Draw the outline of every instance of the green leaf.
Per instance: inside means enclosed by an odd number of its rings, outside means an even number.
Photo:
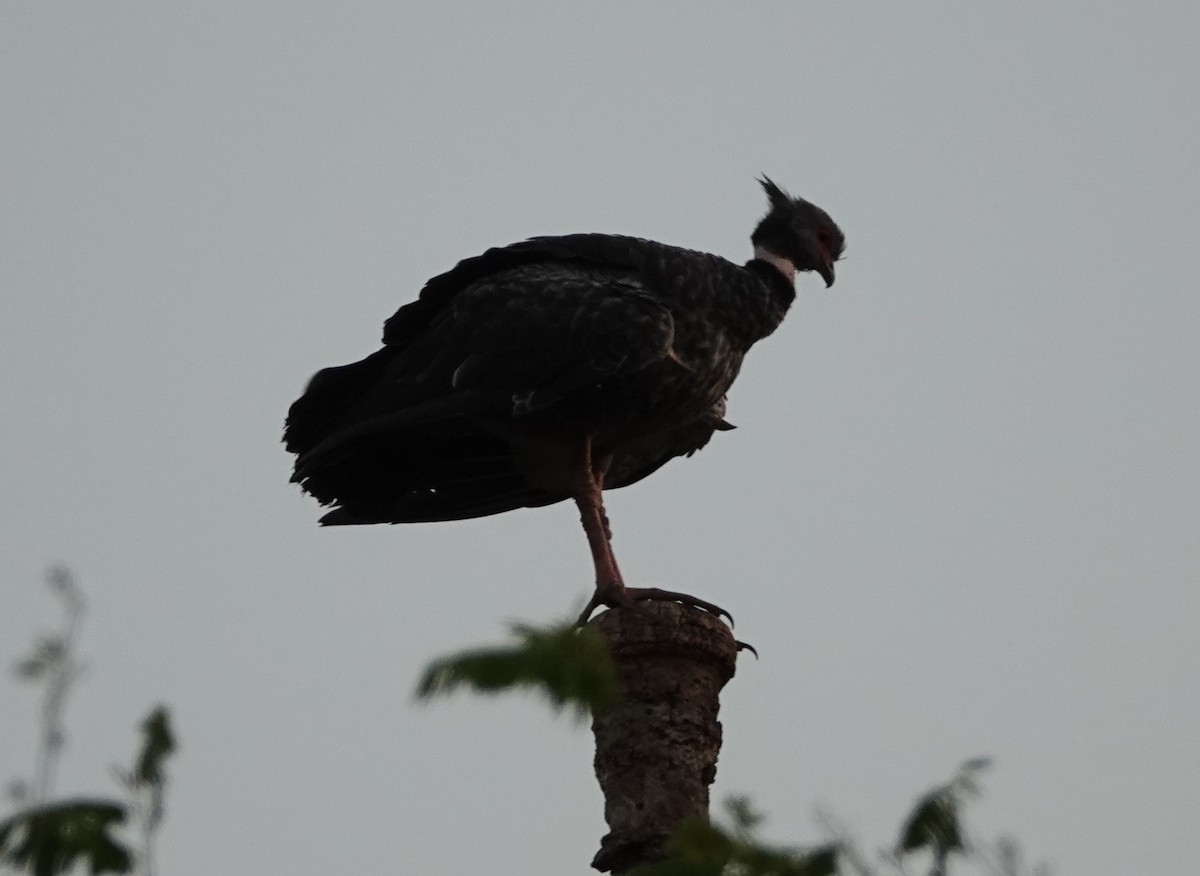
[[[716,825],[704,819],[692,819],[684,822],[673,835],[668,845],[668,856],[666,860],[635,869],[630,876],[833,876],[837,873],[839,852],[838,845],[828,845],[805,851],[771,846],[758,842],[752,835],[752,826],[763,819],[753,809],[746,797],[731,798],[725,805],[734,823],[731,829]]]
[[[803,869],[798,872],[797,876],[835,876],[838,871],[840,849],[835,843],[806,852],[801,863]]]
[[[511,632],[520,641],[515,645],[467,650],[435,661],[425,669],[415,693],[422,700],[445,694],[463,686],[485,693],[495,693],[518,688],[538,690],[559,710],[570,705],[582,719],[589,711],[597,712],[613,704],[618,698],[616,671],[606,641],[594,629],[577,627],[572,624],[542,628],[514,624]]]
[[[734,825],[736,831],[740,834],[747,835],[753,831],[763,820],[762,814],[754,810],[750,803],[749,798],[745,796],[732,796],[725,801],[725,808]]]
[[[966,761],[960,766],[958,772],[950,784],[958,798],[977,796],[980,792],[979,774],[991,766],[991,758],[977,757]]]
[[[917,802],[902,832],[900,847],[902,853],[927,848],[936,854],[944,854],[951,851],[962,851],[965,847],[959,821],[959,801],[951,786],[943,786],[932,791]]]
[[[685,821],[677,830],[670,841],[668,849],[672,856],[693,864],[715,866],[719,869],[724,867],[735,854],[735,842],[724,830],[703,819],[697,818]]]
[[[18,662],[15,666],[15,670],[18,676],[24,679],[34,680],[59,665],[63,661],[66,652],[65,644],[59,636],[44,636],[35,645],[31,654]]]
[[[91,874],[130,872],[133,860],[128,849],[111,835],[112,828],[125,820],[127,810],[118,803],[105,800],[73,800],[35,807],[21,812],[0,823],[0,860],[37,876],[53,876],[70,871],[80,859],[86,862]]]
[[[58,565],[48,569],[46,573],[46,582],[49,587],[56,592],[62,594],[68,594],[76,589],[73,575],[68,567],[62,565]]]
[[[972,773],[981,771],[989,768],[992,764],[992,758],[983,756],[966,760],[960,768],[960,773]]]
[[[751,876],[832,876],[837,873],[838,851],[835,846],[827,846],[805,852],[783,849],[776,849],[760,846],[750,846],[742,849],[737,858],[741,866],[739,872]]]
[[[927,848],[936,856],[944,858],[949,852],[966,852],[966,842],[960,821],[960,815],[964,801],[979,794],[978,774],[991,766],[991,758],[977,757],[965,761],[951,781],[930,791],[917,801],[902,830],[899,848],[901,853]]]
[[[143,747],[137,759],[132,778],[135,783],[143,785],[162,785],[165,779],[162,769],[163,762],[175,749],[175,742],[170,725],[169,715],[166,707],[158,706],[150,714],[143,723]]]
[[[28,680],[35,680],[45,671],[47,667],[45,663],[34,658],[27,658],[20,661],[14,666],[14,670],[20,678]]]
[[[733,840],[724,830],[702,818],[694,818],[686,821],[678,828],[668,843],[668,856],[665,860],[635,868],[630,876],[721,876],[733,856],[735,845]]]

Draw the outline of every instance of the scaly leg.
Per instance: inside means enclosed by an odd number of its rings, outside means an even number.
[[[612,551],[610,542],[611,534],[602,500],[602,482],[593,467],[590,435],[581,440],[572,468],[572,483],[573,497],[580,512],[580,519],[587,537],[596,575],[596,588],[578,622],[582,626],[598,606],[630,605],[633,601],[625,595],[626,590]]]
[[[581,521],[587,537],[596,575],[596,589],[577,622],[580,626],[585,623],[598,606],[633,608],[637,602],[650,600],[673,601],[700,608],[733,621],[728,612],[714,604],[683,593],[655,588],[630,588],[625,586],[611,547],[611,530],[602,500],[603,479],[611,459],[606,459],[596,464],[592,457],[591,437],[581,440],[572,473],[573,497],[580,512]]]

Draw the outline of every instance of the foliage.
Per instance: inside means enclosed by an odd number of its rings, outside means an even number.
[[[831,816],[822,819],[831,842],[809,849],[774,847],[760,842],[753,833],[761,818],[743,797],[727,801],[728,826],[697,818],[683,823],[668,844],[668,859],[631,870],[633,876],[832,876],[846,868],[862,876],[877,876],[881,873],[907,873],[905,858],[916,853],[929,853],[933,859],[927,876],[946,876],[950,854],[974,852],[985,869],[1003,876],[1018,876],[1017,847],[1010,841],[999,843],[996,853],[968,842],[961,820],[963,804],[978,793],[978,775],[991,764],[988,759],[978,758],[965,762],[952,779],[921,796],[905,820],[895,851],[882,855],[885,870],[869,863],[849,833],[836,827]],[[435,661],[426,668],[416,692],[424,700],[463,687],[490,694],[516,689],[536,689],[558,710],[571,705],[581,717],[615,701],[617,694],[615,670],[605,640],[593,630],[569,625],[541,628],[515,624],[516,645],[467,650]]]
[[[934,861],[932,874],[945,873],[950,853],[964,853],[968,848],[960,822],[961,805],[966,799],[979,795],[977,775],[991,764],[987,758],[977,758],[964,763],[954,778],[949,782],[933,789],[919,799],[902,830],[898,850],[900,854],[926,849],[932,853]]]
[[[609,706],[617,700],[618,688],[615,667],[604,638],[593,629],[577,627],[573,624],[540,628],[518,624],[511,629],[518,641],[515,645],[467,650],[436,660],[425,669],[416,692],[418,698],[426,699],[445,694],[464,686],[480,692],[497,693],[513,689],[532,689],[541,693],[557,711],[570,706],[580,718]]]
[[[108,800],[73,800],[32,807],[0,823],[0,861],[25,869],[35,876],[52,876],[70,871],[80,859],[84,860],[92,874],[129,872],[133,864],[129,849],[111,834],[113,827],[122,823],[126,816],[125,807]]]
[[[846,869],[860,876],[908,876],[916,862],[923,860],[928,863],[927,876],[947,876],[952,853],[970,861],[974,868],[971,872],[991,874],[995,876],[1049,876],[1050,870],[1047,864],[1039,862],[1030,867],[1023,861],[1020,845],[1008,836],[991,843],[972,837],[964,826],[963,812],[966,802],[979,794],[979,774],[991,765],[987,758],[975,758],[964,763],[951,780],[921,795],[904,820],[898,841],[891,849],[878,852],[878,863],[865,853],[851,832],[827,811],[818,811],[817,820],[827,835],[837,843]]]
[[[166,759],[176,748],[167,708],[158,705],[142,723],[143,744],[130,771],[114,770],[118,779],[130,794],[132,811],[141,828],[142,844],[140,855],[143,873],[148,876],[154,873],[153,861],[154,841],[163,817],[166,777],[163,765]]]
[[[82,669],[75,650],[85,601],[70,572],[61,566],[48,572],[47,585],[64,601],[64,620],[60,631],[39,638],[29,655],[16,663],[14,670],[20,679],[43,686],[41,734],[32,804],[0,822],[0,862],[39,876],[65,873],[84,862],[91,874],[130,872],[137,861],[144,876],[152,876],[152,850],[154,835],[162,819],[165,784],[164,761],[176,748],[167,710],[159,705],[142,723],[143,742],[130,770],[114,770],[131,797],[131,807],[111,799],[79,799],[48,802],[56,767],[66,736],[62,721],[67,695]],[[131,810],[141,824],[142,844],[136,855],[114,832],[124,824]],[[23,790],[12,795],[18,803],[26,796]],[[24,781],[13,782],[13,789],[25,789]]]
[[[84,668],[76,656],[76,643],[86,603],[69,570],[64,567],[54,567],[47,572],[46,584],[63,602],[63,620],[58,631],[40,636],[28,656],[18,661],[13,669],[22,680],[41,684],[43,689],[40,742],[33,784],[33,803],[43,803],[51,792],[58,761],[66,741],[63,717],[67,696]]]
[[[883,867],[868,862],[854,839],[826,815],[821,818],[830,842],[808,850],[772,847],[757,841],[753,830],[763,820],[745,798],[732,798],[725,803],[730,826],[715,825],[698,818],[683,823],[669,842],[667,860],[633,869],[630,876],[828,876],[850,872],[863,876],[911,873],[906,864],[907,856],[921,851],[932,854],[927,876],[946,876],[950,853],[970,854],[983,870],[1000,876],[1019,876],[1023,873],[1048,874],[1045,864],[1026,871],[1021,862],[1019,846],[1010,839],[1000,840],[992,850],[984,844],[970,842],[962,825],[962,804],[979,793],[978,774],[991,764],[987,759],[978,758],[965,762],[953,779],[919,797],[906,820],[895,852],[882,855]]]
[[[19,661],[14,668],[18,676],[24,680],[35,681],[44,677],[53,672],[64,661],[66,649],[64,642],[57,636],[44,636],[35,643],[29,656]]]
[[[635,868],[630,876],[833,876],[838,870],[838,848],[833,844],[806,850],[772,847],[759,842],[754,835],[754,828],[763,818],[751,808],[747,798],[733,798],[725,804],[731,824],[725,827],[700,819],[692,819],[681,825],[669,842],[667,860]]]
[[[34,804],[0,822],[0,861],[36,876],[58,876],[83,863],[91,874],[129,873],[137,863],[144,876],[153,876],[153,840],[163,817],[163,799],[167,780],[164,765],[177,746],[166,707],[156,707],[141,724],[142,744],[130,769],[114,771],[132,799],[129,806],[108,799],[45,800],[65,735],[60,720],[68,690],[81,670],[73,650],[85,601],[68,572],[56,568],[47,581],[66,604],[63,631],[42,637],[14,669],[21,678],[44,686],[42,745]],[[579,717],[609,707],[619,697],[616,672],[606,641],[594,630],[569,624],[541,628],[517,624],[512,629],[516,644],[468,650],[436,660],[425,669],[416,696],[427,699],[461,688],[492,694],[515,689],[535,689],[557,710],[571,707]],[[775,847],[761,842],[754,833],[762,818],[743,797],[726,801],[726,825],[695,818],[683,823],[667,845],[668,859],[634,869],[633,876],[835,876],[843,865],[862,876],[875,876],[879,871],[867,862],[848,833],[825,826],[833,841],[814,848]],[[889,872],[906,873],[904,857],[923,851],[933,856],[929,876],[946,876],[950,854],[980,853],[981,862],[993,873],[1015,876],[1024,871],[1018,846],[1010,840],[999,843],[991,861],[987,849],[969,842],[960,819],[964,802],[979,793],[978,776],[991,762],[980,757],[966,762],[951,780],[920,796],[904,823],[895,852],[884,856]],[[131,812],[141,827],[142,846],[135,854],[117,834]]]

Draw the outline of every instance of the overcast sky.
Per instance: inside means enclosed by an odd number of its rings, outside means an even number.
[[[91,600],[82,646],[89,668],[72,701],[59,793],[115,793],[108,765],[132,757],[137,722],[159,701],[171,706],[180,738],[159,854],[161,874],[584,873],[605,829],[587,731],[525,699],[412,704],[413,681],[431,657],[501,638],[509,621],[564,618],[590,592],[591,565],[573,507],[562,505],[462,523],[318,530],[319,507],[292,485],[279,436],[285,411],[313,371],[372,353],[385,318],[457,259],[533,234],[609,230],[744,258],[765,202],[753,180],[761,172],[826,208],[847,232],[848,254],[832,291],[809,275],[784,326],[752,352],[729,400],[735,431],[608,500],[619,559],[630,583],[686,589],[728,607],[763,659],[743,661],[722,700],[725,740],[713,797],[751,793],[773,840],[818,841],[812,808],[828,806],[873,846],[890,844],[913,798],[973,755],[996,758],[969,823],[984,838],[1010,832],[1062,874],[1195,872],[1200,811],[1200,397],[1200,101],[1200,7],[1193,2],[1016,4],[690,3],[293,3],[2,3],[0,13],[0,661],[9,666],[58,615],[42,570],[65,561]],[[0,781],[31,773],[38,701],[6,671],[0,683]]]

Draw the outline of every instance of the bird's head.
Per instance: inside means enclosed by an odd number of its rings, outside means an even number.
[[[769,200],[770,210],[751,235],[756,257],[772,263],[791,281],[796,271],[815,271],[821,275],[828,287],[834,283],[834,263],[843,255],[844,237],[838,226],[824,210],[801,198],[793,198],[768,178],[764,176],[759,180]]]

